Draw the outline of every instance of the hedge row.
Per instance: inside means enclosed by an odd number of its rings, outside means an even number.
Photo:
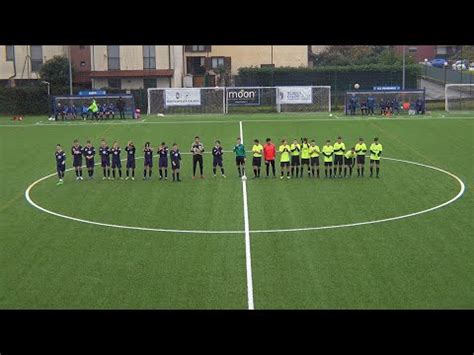
[[[362,89],[371,89],[375,86],[386,85],[402,85],[402,72],[403,70],[401,65],[389,65],[373,64],[371,65],[333,66],[326,66],[311,68],[302,67],[298,68],[288,67],[271,68],[269,67],[260,68],[256,67],[250,67],[240,68],[238,74],[235,79],[236,86],[264,86],[307,85],[328,85],[332,87],[333,92],[340,91],[345,91],[352,88],[355,83],[359,83]],[[420,65],[406,65],[406,88],[417,88],[417,78],[421,71]]]
[[[51,111],[51,102],[47,92],[47,86],[30,85],[32,86],[4,87],[0,87],[0,114],[7,115],[48,115]],[[135,106],[145,112],[147,107],[147,90],[143,89],[131,90],[135,100]],[[69,87],[51,87],[51,95],[69,95]],[[106,89],[108,93],[126,93],[123,90]],[[73,89],[74,93],[79,90]]]

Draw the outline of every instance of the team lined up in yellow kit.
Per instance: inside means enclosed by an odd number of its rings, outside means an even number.
[[[300,143],[295,139],[291,145],[284,139],[282,140],[278,150],[280,157],[281,177],[279,178],[284,179],[285,173],[289,180],[291,171],[291,177],[302,177],[305,164],[307,168],[307,173],[309,177],[320,177],[319,167],[320,165],[319,158],[322,154],[325,170],[325,177],[334,178],[351,177],[354,165],[357,164],[357,177],[364,177],[365,159],[367,151],[367,146],[361,137],[355,145],[355,146],[347,150],[345,144],[339,136],[334,144],[328,139],[325,144],[320,150],[313,139],[309,144],[306,138],[302,139]],[[374,176],[374,165],[375,167],[375,176],[379,179],[380,159],[383,149],[382,145],[376,136],[369,149],[370,157],[370,177]]]

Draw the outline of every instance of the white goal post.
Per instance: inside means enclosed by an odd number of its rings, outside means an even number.
[[[252,113],[275,112],[331,112],[331,86],[281,86],[279,87],[248,87],[182,88],[149,88],[147,92],[148,107],[147,115],[160,114],[199,114],[222,113]]]
[[[470,111],[474,110],[474,84],[445,84],[445,111],[448,112],[456,110],[457,111]]]

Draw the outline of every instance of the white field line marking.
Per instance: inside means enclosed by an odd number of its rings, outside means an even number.
[[[317,227],[284,229],[266,230],[253,230],[252,233],[267,233],[290,232],[298,232],[309,231],[350,227],[372,224],[387,222],[416,216],[436,210],[446,206],[454,202],[462,196],[465,190],[465,185],[461,179],[452,173],[437,167],[415,162],[399,159],[384,157],[382,159],[406,163],[423,167],[438,171],[448,175],[455,179],[460,184],[460,189],[457,195],[451,199],[443,203],[433,207],[420,211],[400,216],[392,217],[373,221],[359,222],[349,224],[333,225]]]
[[[444,121],[455,120],[470,120],[474,119],[473,117],[460,116],[440,117],[406,118],[398,117],[400,118],[390,119],[385,117],[357,118],[343,118],[338,116],[338,118],[313,118],[301,119],[297,118],[293,119],[253,119],[243,120],[241,121],[246,123],[281,122],[323,122],[340,121],[338,122],[349,121],[411,121],[415,122],[422,121],[431,121],[440,120]],[[228,119],[226,120],[217,120],[209,121],[211,120],[199,121],[176,121],[142,122],[144,121],[136,122],[111,122],[89,123],[84,123],[79,121],[75,123],[71,122],[63,123],[45,123],[23,124],[18,125],[10,124],[0,124],[0,127],[43,127],[54,126],[65,127],[94,125],[115,125],[119,126],[122,125],[149,124],[203,124],[207,123],[232,124],[237,121]]]
[[[247,188],[246,183],[246,179],[243,179],[242,182],[243,196],[244,218],[245,244],[246,264],[247,282],[247,286],[248,310],[254,310],[253,285],[251,261],[250,236],[250,232],[248,211]],[[240,131],[240,136],[242,144],[244,144],[243,130],[242,121],[239,121]],[[245,177],[245,170],[244,175]]]
[[[435,170],[448,175],[455,179],[460,184],[460,189],[457,195],[448,201],[428,209],[400,216],[377,220],[339,225],[314,227],[285,229],[263,230],[253,230],[252,233],[283,233],[312,231],[316,230],[331,229],[349,227],[379,223],[402,219],[419,215],[430,212],[448,205],[459,199],[463,194],[465,190],[465,186],[461,179],[455,175],[445,170],[420,163],[404,160],[386,157],[381,157],[383,159],[406,163],[415,165]],[[34,207],[42,211],[58,217],[76,221],[78,222],[108,227],[118,228],[122,229],[139,230],[158,232],[196,234],[241,234],[245,232],[241,230],[237,231],[200,231],[186,230],[139,227],[121,225],[117,225],[97,222],[72,217],[51,211],[36,204],[30,197],[30,192],[35,185],[49,178],[56,176],[56,173],[53,173],[37,180],[30,185],[25,192],[25,197],[28,203]],[[74,168],[70,168],[65,171],[70,171]],[[141,157],[136,159],[143,159]]]

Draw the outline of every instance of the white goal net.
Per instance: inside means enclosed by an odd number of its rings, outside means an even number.
[[[445,112],[460,111],[474,111],[474,84],[447,84],[445,87]]]
[[[194,88],[148,88],[148,114],[181,114],[242,113],[287,112],[331,112],[331,86],[289,86],[285,87],[238,87]]]

